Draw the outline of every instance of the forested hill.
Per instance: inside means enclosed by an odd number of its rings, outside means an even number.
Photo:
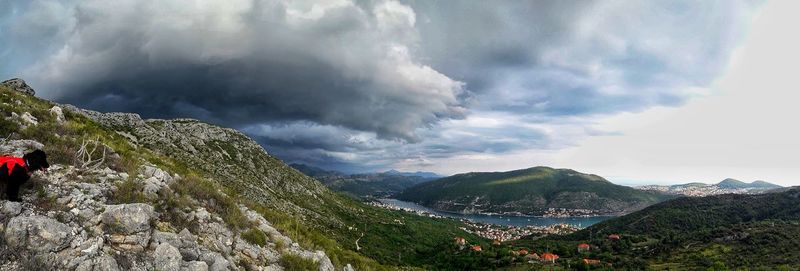
[[[511,245],[539,249],[549,249],[562,256],[564,262],[580,260],[584,258],[597,259],[621,269],[639,269],[646,266],[653,270],[727,270],[732,267],[738,270],[800,270],[800,214],[800,189],[795,188],[782,192],[751,195],[737,195],[731,194],[703,197],[684,197],[660,203],[624,216],[608,220],[567,236],[553,236],[537,240],[529,239],[516,241]],[[589,244],[593,249],[579,253],[575,251],[575,246],[581,243]],[[618,235],[619,239],[608,238],[611,234]]]
[[[552,208],[572,210],[587,210],[593,214],[616,214],[628,212],[643,208],[664,199],[663,195],[653,192],[637,190],[633,188],[614,184],[597,175],[587,174],[568,169],[557,169],[546,167],[534,167],[526,169],[504,172],[483,172],[459,174],[415,186],[398,195],[399,199],[416,202],[440,210],[471,213],[502,213],[534,215],[540,215]]]

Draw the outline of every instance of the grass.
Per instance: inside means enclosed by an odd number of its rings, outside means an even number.
[[[224,193],[222,188],[212,181],[193,175],[189,175],[171,184],[171,189],[181,195],[187,195],[201,202],[203,206],[211,212],[219,214],[227,224],[237,230],[249,229],[253,225],[240,210],[234,197]]]
[[[285,253],[281,258],[281,264],[284,268],[285,271],[302,271],[315,270],[319,268],[317,262],[310,259],[306,259],[296,255],[288,253]]]
[[[262,247],[266,246],[267,242],[267,235],[263,232],[260,230],[253,228],[251,229],[246,231],[242,233],[241,232],[241,237],[248,242],[252,244],[257,245]]]
[[[129,178],[129,179],[122,182],[117,185],[117,189],[111,198],[112,202],[116,204],[141,203],[145,203],[149,202],[149,201],[142,192],[143,190],[143,185],[142,181],[133,178]]]

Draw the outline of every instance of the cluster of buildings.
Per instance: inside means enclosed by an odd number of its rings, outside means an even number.
[[[536,226],[530,225],[522,227],[512,226],[503,226],[491,224],[476,223],[465,221],[468,226],[461,229],[463,230],[485,238],[502,242],[519,239],[525,236],[534,235],[547,235],[554,234],[558,235],[567,234],[577,231],[579,228],[573,225],[565,224],[558,224],[543,226]]]
[[[413,213],[417,215],[435,218],[444,218],[444,216],[434,214],[430,212],[425,211],[411,208],[407,208],[396,206],[397,205],[388,204],[378,201],[371,201],[367,204],[374,206],[387,209],[403,211]]]
[[[585,217],[598,216],[603,214],[596,210],[584,209],[577,209],[555,208],[549,208],[545,210],[542,216],[545,217]]]
[[[764,188],[755,188],[751,187],[741,188],[729,188],[721,187],[716,184],[710,184],[692,183],[694,184],[673,185],[669,186],[665,185],[649,185],[634,187],[635,189],[650,191],[655,191],[667,194],[681,195],[695,197],[700,197],[724,194],[753,194],[764,193],[770,189]]]

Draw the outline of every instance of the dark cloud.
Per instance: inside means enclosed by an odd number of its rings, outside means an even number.
[[[98,1],[80,2],[75,10],[76,24],[62,51],[44,62],[37,70],[39,80],[52,89],[58,89],[53,95],[56,99],[101,110],[121,110],[137,112],[150,117],[168,117],[185,116],[202,118],[225,125],[239,127],[262,123],[277,123],[302,120],[373,132],[384,138],[397,138],[409,141],[419,140],[412,131],[444,119],[463,117],[465,110],[462,106],[463,84],[418,62],[409,50],[416,45],[415,15],[411,9],[396,2],[386,2],[364,7],[345,1],[333,1],[305,7],[279,1],[230,2],[220,6],[174,7],[181,1],[123,1],[112,4]]]
[[[547,150],[571,146],[584,137],[607,133],[591,130],[592,118],[660,106],[678,106],[704,88],[722,71],[744,31],[755,4],[747,1],[612,1],[404,1],[302,1],[254,0],[209,1],[190,6],[179,0],[63,1],[0,1],[0,62],[0,76],[23,76],[45,97],[103,111],[127,111],[158,118],[191,117],[244,130],[282,159],[344,170],[370,170],[402,165],[427,166],[432,160],[471,154],[506,154],[528,149]]]

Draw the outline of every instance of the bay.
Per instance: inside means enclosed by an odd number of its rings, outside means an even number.
[[[580,228],[584,228],[614,217],[612,216],[572,217],[539,217],[517,216],[509,216],[478,214],[465,214],[439,211],[411,202],[403,201],[395,199],[383,198],[377,200],[384,204],[410,210],[425,212],[441,216],[467,220],[472,222],[490,224],[523,227],[528,225],[535,226],[546,226],[558,224],[567,224],[576,226]]]

